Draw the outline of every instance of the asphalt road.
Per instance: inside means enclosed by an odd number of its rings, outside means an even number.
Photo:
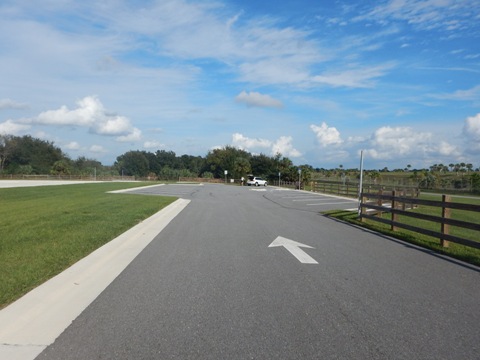
[[[192,201],[145,249],[37,359],[437,359],[478,359],[480,352],[480,269],[433,254],[428,251],[321,216],[319,210],[336,208],[355,208],[355,202],[296,191],[217,185],[167,185],[146,189],[150,194],[179,195]],[[316,263],[303,263],[284,247],[268,247],[277,239],[289,239],[312,247],[300,249]]]

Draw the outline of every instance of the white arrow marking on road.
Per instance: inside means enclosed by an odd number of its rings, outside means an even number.
[[[279,236],[267,247],[277,247],[282,246],[286,249],[302,263],[311,264],[318,264],[318,262],[302,250],[301,247],[309,248],[313,248],[312,246],[306,245],[286,238]]]

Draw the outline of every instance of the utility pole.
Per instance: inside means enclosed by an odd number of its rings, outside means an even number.
[[[360,215],[361,208],[361,204],[362,198],[361,200],[363,185],[363,150],[361,150],[360,163],[360,177],[358,193],[358,198],[359,202],[358,209],[358,214]]]

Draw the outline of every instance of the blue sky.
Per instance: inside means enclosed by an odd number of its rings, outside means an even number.
[[[184,154],[205,156],[210,149],[228,145],[269,156],[279,152],[295,163],[327,168],[359,166],[360,151],[364,150],[365,168],[422,168],[438,163],[469,163],[480,167],[480,0],[294,1],[196,1],[174,0],[144,1],[110,0],[101,1],[43,0],[41,4],[27,0],[3,0],[0,4],[0,133],[21,136],[26,134],[53,142],[72,157],[87,156],[108,165],[128,150],[173,151],[179,156]]]

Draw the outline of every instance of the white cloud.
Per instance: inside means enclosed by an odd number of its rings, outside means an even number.
[[[471,140],[480,141],[480,113],[479,113],[474,116],[466,118],[464,125],[463,130],[464,135]]]
[[[20,124],[12,120],[8,120],[0,124],[0,134],[15,135],[17,135],[25,131],[30,130],[31,126],[23,124]]]
[[[147,149],[157,149],[164,148],[165,146],[165,145],[157,141],[145,141],[143,146]]]
[[[288,136],[282,136],[273,144],[272,149],[272,154],[274,155],[279,153],[287,157],[293,157],[293,158],[302,156],[302,153],[293,147],[292,141],[293,141],[292,137]]]
[[[96,121],[93,126],[93,129],[95,129],[94,133],[98,134],[103,135],[113,136],[121,134],[131,135],[134,131],[129,121],[126,117],[114,115],[111,115],[99,121]]]
[[[480,154],[480,112],[474,116],[468,117],[465,121],[463,129],[463,133],[467,140],[467,152],[475,154]]]
[[[272,142],[266,139],[254,138],[254,139],[246,137],[243,135],[239,133],[234,133],[232,136],[232,145],[238,148],[245,150],[259,148],[269,148],[272,146]]]
[[[77,102],[77,108],[72,110],[65,106],[61,106],[59,109],[46,111],[41,113],[35,118],[22,120],[27,123],[54,126],[70,126],[89,127],[89,132],[100,135],[117,136],[117,141],[135,141],[141,139],[141,131],[132,126],[128,118],[108,112],[98,98],[94,96],[87,96]]]
[[[388,126],[386,127],[382,127],[376,130],[371,139],[371,145],[375,148],[366,150],[366,154],[375,159],[391,159],[397,156],[404,156],[410,154],[414,149],[418,149],[427,140],[431,139],[431,134],[427,133],[419,133],[408,127],[397,127],[393,128]]]
[[[250,61],[245,61],[239,65],[240,75],[241,75],[239,80],[256,84],[278,84],[301,85],[307,84],[310,76],[308,69],[308,67],[313,64],[307,59],[293,59],[290,57],[284,58],[268,57],[267,55],[266,59],[252,62]]]
[[[443,29],[447,31],[460,30],[468,28],[468,22],[462,20],[472,16],[479,7],[478,3],[468,1],[448,0],[389,0],[376,7],[364,15],[357,17],[356,20],[375,20],[383,24],[393,21],[404,21],[416,28],[424,30],[439,29]]]
[[[458,148],[443,140],[439,141],[434,137],[432,133],[426,132],[420,132],[408,127],[391,127],[387,126],[377,129],[371,138],[369,144],[370,148],[365,150],[366,155],[374,159],[390,160],[405,157],[414,157],[418,159],[422,159],[441,156],[446,157],[454,157],[460,154]]]
[[[480,85],[478,85],[474,87],[466,90],[458,90],[452,93],[448,94],[447,93],[441,94],[436,94],[430,95],[431,97],[439,99],[453,100],[464,101],[477,101],[477,103],[479,98],[480,100]]]
[[[459,155],[460,154],[457,147],[448,143],[448,142],[441,140],[438,145],[434,148],[440,155],[445,156]]]
[[[249,138],[239,133],[232,134],[232,145],[243,150],[250,151],[257,149],[270,149],[271,154],[274,155],[280,152],[283,156],[290,157],[298,157],[302,155],[301,152],[294,148],[292,143],[293,139],[289,136],[282,136],[273,142],[269,140],[265,139],[255,138]]]
[[[117,137],[116,140],[120,142],[133,142],[140,141],[141,139],[141,132],[139,129],[135,128],[133,128],[128,134]]]
[[[330,127],[324,122],[322,122],[321,126],[313,125],[315,124],[310,125],[310,129],[315,133],[318,143],[323,147],[326,147],[330,145],[340,145],[343,141],[340,136],[340,132],[334,127]]]
[[[3,109],[28,109],[28,105],[23,103],[19,103],[10,99],[0,99],[0,110]]]
[[[248,93],[243,91],[235,98],[236,102],[245,104],[250,107],[268,107],[279,108],[283,107],[282,102],[278,100],[271,97],[272,96],[262,94],[257,92],[252,92]]]
[[[93,145],[89,148],[90,152],[95,153],[101,154],[106,152],[106,151],[103,146],[99,145]]]
[[[80,150],[80,148],[81,148],[79,143],[75,141],[74,141],[67,143],[65,146],[66,149],[68,150],[72,150],[77,151],[75,150]]]
[[[383,64],[385,65],[380,65],[369,67],[341,70],[335,73],[331,72],[315,76],[311,79],[314,83],[330,85],[334,87],[366,88],[374,87],[374,79],[385,75],[387,71],[393,67],[393,64]]]

